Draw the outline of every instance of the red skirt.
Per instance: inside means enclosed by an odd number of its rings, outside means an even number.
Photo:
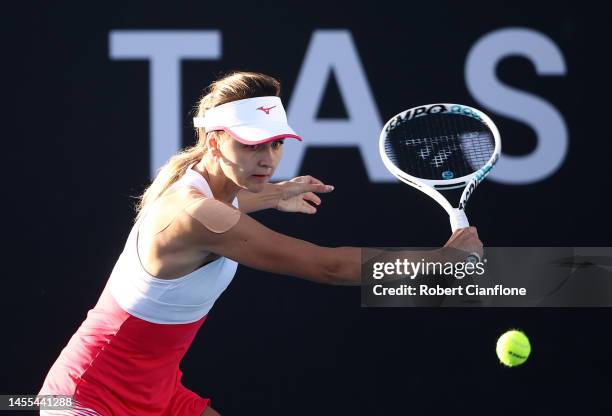
[[[47,375],[39,394],[73,395],[76,405],[72,411],[41,412],[41,414],[68,415],[135,416],[199,416],[210,403],[209,399],[201,397],[181,384],[182,375],[179,364],[207,316],[195,322],[184,324],[160,324],[149,322],[134,316],[122,309],[113,298],[107,285],[95,307],[88,312],[87,317],[62,351]]]

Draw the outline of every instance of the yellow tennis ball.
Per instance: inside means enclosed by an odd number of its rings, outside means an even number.
[[[524,363],[528,358],[531,351],[531,346],[529,340],[525,334],[518,330],[510,330],[505,333],[498,339],[496,349],[497,355],[501,363],[509,367],[513,367]]]

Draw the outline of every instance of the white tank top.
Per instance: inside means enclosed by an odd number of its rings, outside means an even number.
[[[123,250],[109,278],[110,290],[117,303],[127,312],[141,319],[158,324],[174,324],[197,322],[208,313],[216,300],[232,281],[237,268],[237,263],[229,258],[221,257],[182,277],[170,280],[156,278],[144,270],[137,251],[137,240],[139,224],[144,216],[144,212],[133,226]],[[211,189],[201,174],[193,170],[191,164],[186,172],[170,189],[181,187],[194,187],[208,197],[214,198]],[[237,197],[232,204],[238,209]]]

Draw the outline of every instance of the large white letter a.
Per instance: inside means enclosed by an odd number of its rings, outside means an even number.
[[[288,108],[289,122],[304,139],[304,143],[295,143],[285,148],[285,155],[277,171],[277,178],[287,179],[298,175],[306,145],[318,147],[334,147],[359,146],[370,180],[375,182],[395,180],[387,171],[380,159],[378,149],[378,139],[382,123],[350,33],[345,30],[316,30],[311,40]],[[327,81],[333,69],[348,116],[348,119],[329,119],[319,120],[316,117],[324,94]]]

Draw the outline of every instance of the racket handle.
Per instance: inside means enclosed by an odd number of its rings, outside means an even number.
[[[462,209],[454,208],[451,214],[450,212],[449,214],[452,231],[454,233],[456,230],[469,227],[469,222],[465,213]],[[466,258],[466,262],[473,263],[475,264],[481,261],[480,255],[475,252],[471,252]]]
[[[456,230],[469,227],[469,222],[465,213],[462,209],[454,208],[453,207],[453,211],[449,213],[450,223],[453,234]]]

